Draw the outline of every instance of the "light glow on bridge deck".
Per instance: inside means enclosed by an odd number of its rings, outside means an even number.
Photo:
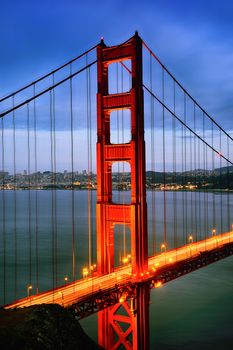
[[[104,291],[117,285],[121,285],[129,283],[130,281],[135,282],[136,276],[131,273],[131,265],[129,264],[122,267],[118,268],[112,273],[100,276],[89,277],[85,276],[85,278],[72,283],[70,283],[49,291],[35,295],[31,295],[32,286],[28,286],[28,296],[5,306],[6,309],[29,306],[37,304],[47,303],[56,303],[64,306],[68,306],[84,299],[91,294],[100,290]],[[233,231],[218,235],[214,235],[210,238],[201,241],[189,243],[190,244],[169,251],[165,251],[155,256],[149,258],[148,265],[148,270],[143,273],[141,277],[141,281],[145,280],[146,281],[151,275],[156,276],[156,271],[158,268],[165,267],[175,263],[185,261],[189,258],[197,256],[201,252],[211,251],[225,244],[233,242]],[[162,282],[157,282],[154,287],[161,287]]]

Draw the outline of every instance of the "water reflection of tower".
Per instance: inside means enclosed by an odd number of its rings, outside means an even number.
[[[150,292],[148,284],[139,284],[130,292],[129,290],[122,293],[117,304],[99,312],[98,317],[98,344],[107,350],[120,348],[138,350],[145,350],[149,349],[149,298]]]

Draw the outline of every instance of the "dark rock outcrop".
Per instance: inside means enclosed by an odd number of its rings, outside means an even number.
[[[0,309],[0,350],[22,350],[20,349],[28,350],[43,350],[41,349],[55,350],[66,349],[64,350],[82,349],[89,350],[100,349],[84,332],[79,323],[69,311],[56,304],[47,305],[43,304],[20,309],[10,310]]]

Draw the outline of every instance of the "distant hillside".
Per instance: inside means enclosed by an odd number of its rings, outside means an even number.
[[[228,166],[230,167],[225,166],[227,167],[216,168],[214,171],[215,173],[219,173],[219,175],[221,171],[222,174],[226,173],[230,172],[228,173],[233,173],[233,166]]]
[[[160,172],[146,171],[146,177],[147,185],[150,187],[151,184],[168,184],[175,183],[179,185],[183,185],[189,183],[197,185],[197,189],[205,187],[205,189],[233,189],[233,167],[229,167],[232,169],[228,169],[226,167],[219,169],[215,169],[214,171],[199,169],[192,171],[172,173],[173,172],[165,172],[167,173]]]

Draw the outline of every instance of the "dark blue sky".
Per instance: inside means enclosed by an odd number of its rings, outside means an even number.
[[[137,29],[142,38],[147,42],[171,71],[184,85],[206,110],[210,112],[217,121],[229,130],[233,130],[233,20],[233,1],[199,0],[194,1],[172,0],[117,1],[71,0],[47,0],[33,1],[1,0],[0,21],[1,26],[0,35],[1,48],[0,61],[0,95],[2,96],[21,86],[78,54],[99,41],[100,37],[104,36],[106,43],[110,45],[119,43],[126,40]]]

